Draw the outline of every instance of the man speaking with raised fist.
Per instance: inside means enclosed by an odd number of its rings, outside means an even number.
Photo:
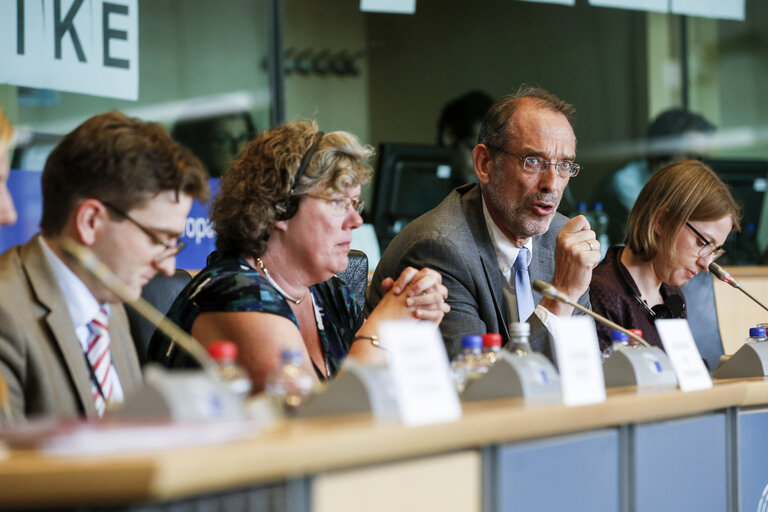
[[[473,154],[474,167],[479,183],[464,185],[452,191],[440,205],[411,223],[389,244],[376,270],[368,295],[366,309],[373,308],[383,294],[381,283],[383,276],[396,275],[407,266],[433,268],[442,274],[451,310],[442,320],[440,327],[450,357],[461,351],[461,339],[464,335],[497,332],[508,341],[508,323],[525,320],[531,324],[530,342],[533,349],[551,357],[550,328],[556,317],[569,316],[574,312],[571,306],[544,298],[530,286],[537,279],[549,282],[572,299],[589,308],[588,288],[593,269],[600,260],[600,246],[586,218],[579,216],[569,220],[556,211],[568,181],[582,169],[575,161],[576,140],[571,123],[574,111],[572,106],[540,88],[522,87],[516,94],[504,97],[493,105],[484,119]]]

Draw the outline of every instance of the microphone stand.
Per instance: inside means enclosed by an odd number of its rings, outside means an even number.
[[[715,277],[729,285],[739,290],[746,295],[765,310],[768,311],[768,307],[743,288],[741,286],[732,276],[729,272],[719,265],[713,262],[708,266],[709,270]]]
[[[582,306],[571,299],[549,283],[539,280],[534,280],[532,287],[544,296],[551,299],[567,304],[584,313],[592,317],[599,322],[608,326],[625,334],[632,339],[644,346],[650,348],[650,345],[641,337],[606,318]]]
[[[128,287],[103,263],[96,256],[90,249],[65,237],[62,242],[62,248],[69,257],[82,268],[88,272],[124,302],[126,303],[154,325],[174,342],[178,344],[209,374],[220,380],[217,363],[211,358],[200,343],[177,326],[153,306],[141,297],[134,299]]]
[[[620,349],[604,361],[603,366],[604,379],[607,387],[634,385],[640,387],[664,390],[674,388],[677,384],[677,379],[666,354],[659,348],[650,346],[644,339],[619,325],[573,301],[550,284],[536,279],[531,286],[545,297],[565,303],[592,317],[597,321],[626,334],[641,345],[628,350]]]

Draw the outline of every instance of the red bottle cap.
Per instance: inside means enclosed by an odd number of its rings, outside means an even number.
[[[207,347],[208,354],[215,360],[219,362],[232,362],[236,360],[238,352],[238,347],[234,342],[226,340],[220,340],[211,343]]]
[[[629,329],[630,332],[641,338],[643,334],[641,329]]]
[[[487,333],[482,336],[483,343],[483,347],[502,347],[502,338],[500,334],[496,333]]]

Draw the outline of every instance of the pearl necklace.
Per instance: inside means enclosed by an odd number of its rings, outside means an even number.
[[[264,265],[260,258],[256,258],[255,260],[258,265],[263,272],[268,282],[287,300],[297,305],[302,303],[306,296],[306,291],[303,296],[299,298],[295,298],[287,294],[277,283],[271,276],[269,272]]]

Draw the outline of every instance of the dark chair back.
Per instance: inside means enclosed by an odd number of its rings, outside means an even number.
[[[141,297],[165,315],[169,310],[176,297],[191,279],[190,275],[186,270],[177,269],[171,278],[163,274],[158,274],[144,286]],[[140,315],[128,305],[126,308],[131,332],[141,365],[144,366],[147,361],[147,351],[150,340],[155,330],[155,326]]]
[[[699,272],[695,277],[685,283],[682,287],[686,302],[687,315],[690,328],[700,354],[709,367],[709,371],[713,372],[717,367],[720,356],[724,354],[721,337],[714,294],[713,278],[709,272]]]
[[[350,288],[361,311],[363,311],[365,302],[365,294],[368,282],[368,260],[367,256],[364,252],[357,250],[351,250],[349,253],[349,264],[346,270],[337,276]]]

